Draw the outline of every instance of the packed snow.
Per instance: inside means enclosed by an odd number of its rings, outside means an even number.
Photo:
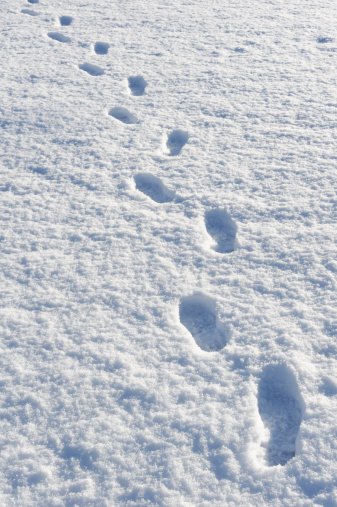
[[[201,507],[273,506],[278,507],[337,506],[337,295],[336,291],[337,147],[337,3],[333,0],[215,0],[208,2],[197,0],[1,0],[0,151],[1,240],[0,505],[25,507],[126,506]]]

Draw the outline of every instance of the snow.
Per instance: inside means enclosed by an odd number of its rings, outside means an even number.
[[[2,0],[0,113],[1,277],[0,505],[7,506],[256,506],[337,506],[337,499],[336,260],[336,2],[312,0],[239,0],[235,2],[188,0],[110,1]]]

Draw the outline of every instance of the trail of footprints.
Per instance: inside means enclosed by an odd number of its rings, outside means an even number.
[[[266,431],[267,438],[262,438],[261,442],[267,466],[285,465],[296,454],[296,441],[303,415],[304,405],[293,372],[284,364],[272,364],[266,366],[262,372],[258,387],[257,402],[258,410]],[[216,301],[200,291],[181,298],[179,305],[179,317],[180,321],[200,349],[206,352],[219,352],[225,347],[230,338],[229,330],[218,318]],[[237,249],[237,225],[226,209],[215,208],[205,211],[204,218],[205,229],[211,242],[210,248],[219,254],[229,254]],[[175,191],[167,187],[158,177],[148,173],[139,173],[134,175],[135,189],[157,204],[172,203],[176,198]],[[176,129],[166,133],[162,148],[162,154],[171,157],[179,156],[189,140],[188,131]],[[140,123],[137,116],[126,108],[119,105],[111,108],[107,114],[117,122],[129,125]],[[145,95],[148,84],[142,75],[132,75],[127,78],[128,89],[131,96],[139,97]],[[102,76],[105,71],[100,65],[85,62],[78,65],[79,69],[93,77]],[[106,56],[111,48],[108,42],[95,42],[92,47],[95,54],[99,56]],[[62,43],[71,43],[71,37],[57,31],[49,31],[47,34],[50,39]],[[73,16],[63,15],[58,18],[59,26],[64,28],[73,25]],[[35,17],[40,13],[28,8],[23,8],[20,12]],[[40,0],[27,0],[27,4],[38,4]]]

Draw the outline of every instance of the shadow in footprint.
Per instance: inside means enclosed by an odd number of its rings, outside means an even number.
[[[48,175],[48,169],[46,167],[38,166],[29,166],[29,170],[34,173],[37,174],[45,176]]]
[[[137,117],[125,108],[123,107],[117,106],[115,107],[110,109],[109,113],[108,114],[119,121],[126,124],[134,124],[138,123],[138,121]]]
[[[22,10],[21,8],[21,13],[22,13],[32,16],[37,16],[40,14],[37,12],[27,8],[23,8]]]
[[[187,132],[179,129],[175,130],[174,130],[167,136],[166,149],[167,147],[166,153],[171,156],[175,156],[179,155],[182,149],[187,142],[189,137]]]
[[[131,94],[135,96],[140,96],[144,95],[147,84],[146,80],[141,76],[130,76],[128,79],[128,84]]]
[[[258,389],[258,407],[261,418],[265,426],[269,430],[270,438],[266,445],[266,462],[269,466],[284,465],[295,456],[296,446],[296,440],[302,419],[304,405],[293,373],[285,364],[277,364],[265,367],[261,377]]]
[[[208,233],[217,244],[212,248],[217,252],[222,253],[229,253],[234,251],[236,247],[236,241],[237,227],[234,221],[226,211],[221,209],[213,209],[205,213],[205,226]]]
[[[96,42],[94,45],[94,50],[97,55],[104,55],[108,54],[109,49],[110,45],[108,43],[102,42]]]
[[[104,69],[102,69],[101,67],[89,63],[79,64],[79,69],[82,70],[92,76],[100,76],[104,74]]]
[[[48,35],[48,37],[56,41],[63,43],[67,43],[71,42],[71,38],[62,34],[58,32],[50,32],[46,35]]]
[[[319,36],[321,37],[317,37],[317,42],[321,44],[324,44],[329,43],[334,41],[334,39],[330,37],[329,37]]]
[[[34,4],[38,4],[39,2],[39,0],[26,0],[29,2],[27,3]]]
[[[61,26],[70,26],[72,24],[73,20],[74,19],[70,16],[63,15],[65,16],[59,16],[59,22]]]
[[[170,202],[174,199],[175,193],[167,188],[158,177],[156,177],[148,173],[140,173],[134,176],[135,184],[137,189],[149,197],[154,201],[158,203],[165,203]]]
[[[209,297],[200,293],[196,293],[192,295],[184,297],[180,300],[179,313],[180,321],[190,333],[199,347],[205,351],[216,351],[220,350],[227,344],[229,337],[228,331],[223,324],[218,321],[215,302]]]

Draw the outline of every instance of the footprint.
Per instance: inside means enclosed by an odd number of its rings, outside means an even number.
[[[71,38],[62,34],[58,32],[50,32],[46,35],[48,35],[48,37],[56,41],[63,43],[67,43],[71,42]]]
[[[277,364],[265,367],[260,380],[258,390],[258,407],[260,415],[264,425],[269,431],[269,441],[262,446],[265,447],[265,458],[268,466],[284,465],[295,456],[296,448],[296,440],[302,419],[304,405],[294,376],[290,369],[284,364]]]
[[[110,45],[108,43],[102,42],[96,42],[94,45],[94,50],[96,54],[100,55],[104,55],[108,54],[109,49]]]
[[[217,252],[222,253],[229,253],[234,251],[236,247],[236,241],[237,227],[234,221],[226,211],[221,209],[213,209],[205,213],[205,225],[208,233],[217,244],[212,248]]]
[[[26,0],[29,2],[27,3],[34,4],[38,4],[39,2],[39,0]]]
[[[45,176],[48,175],[48,169],[46,167],[40,166],[29,166],[29,170],[34,173],[37,174]]]
[[[104,69],[101,68],[101,67],[88,63],[83,63],[85,64],[80,64],[79,67],[82,70],[86,72],[92,76],[99,76],[104,74]]]
[[[117,106],[118,107],[113,107],[109,112],[108,114],[123,123],[128,124],[134,124],[138,123],[138,120],[136,116],[123,107]]]
[[[131,94],[135,96],[140,96],[144,95],[147,84],[146,80],[141,76],[130,76],[128,79],[128,83]]]
[[[59,22],[61,26],[70,26],[72,24],[73,20],[74,19],[70,16],[64,15],[66,16],[60,16],[59,18]]]
[[[193,337],[198,346],[205,351],[219,351],[228,343],[229,335],[223,324],[218,321],[215,302],[209,297],[200,293],[196,293],[190,296],[183,297],[180,302],[179,311],[180,322],[183,324]]]
[[[23,8],[22,10],[21,8],[21,13],[22,13],[32,16],[38,16],[39,14],[39,13],[33,10],[27,8]]]
[[[182,149],[187,142],[189,137],[187,132],[179,129],[175,130],[174,130],[167,136],[166,147],[166,153],[171,156],[175,156],[179,155]]]
[[[317,42],[323,44],[333,42],[334,39],[330,37],[326,37],[320,36],[321,37],[317,37]]]
[[[140,173],[136,175],[135,174],[134,178],[137,189],[149,197],[154,201],[158,203],[163,203],[170,202],[173,200],[175,193],[166,187],[159,178],[152,175],[148,173]]]

